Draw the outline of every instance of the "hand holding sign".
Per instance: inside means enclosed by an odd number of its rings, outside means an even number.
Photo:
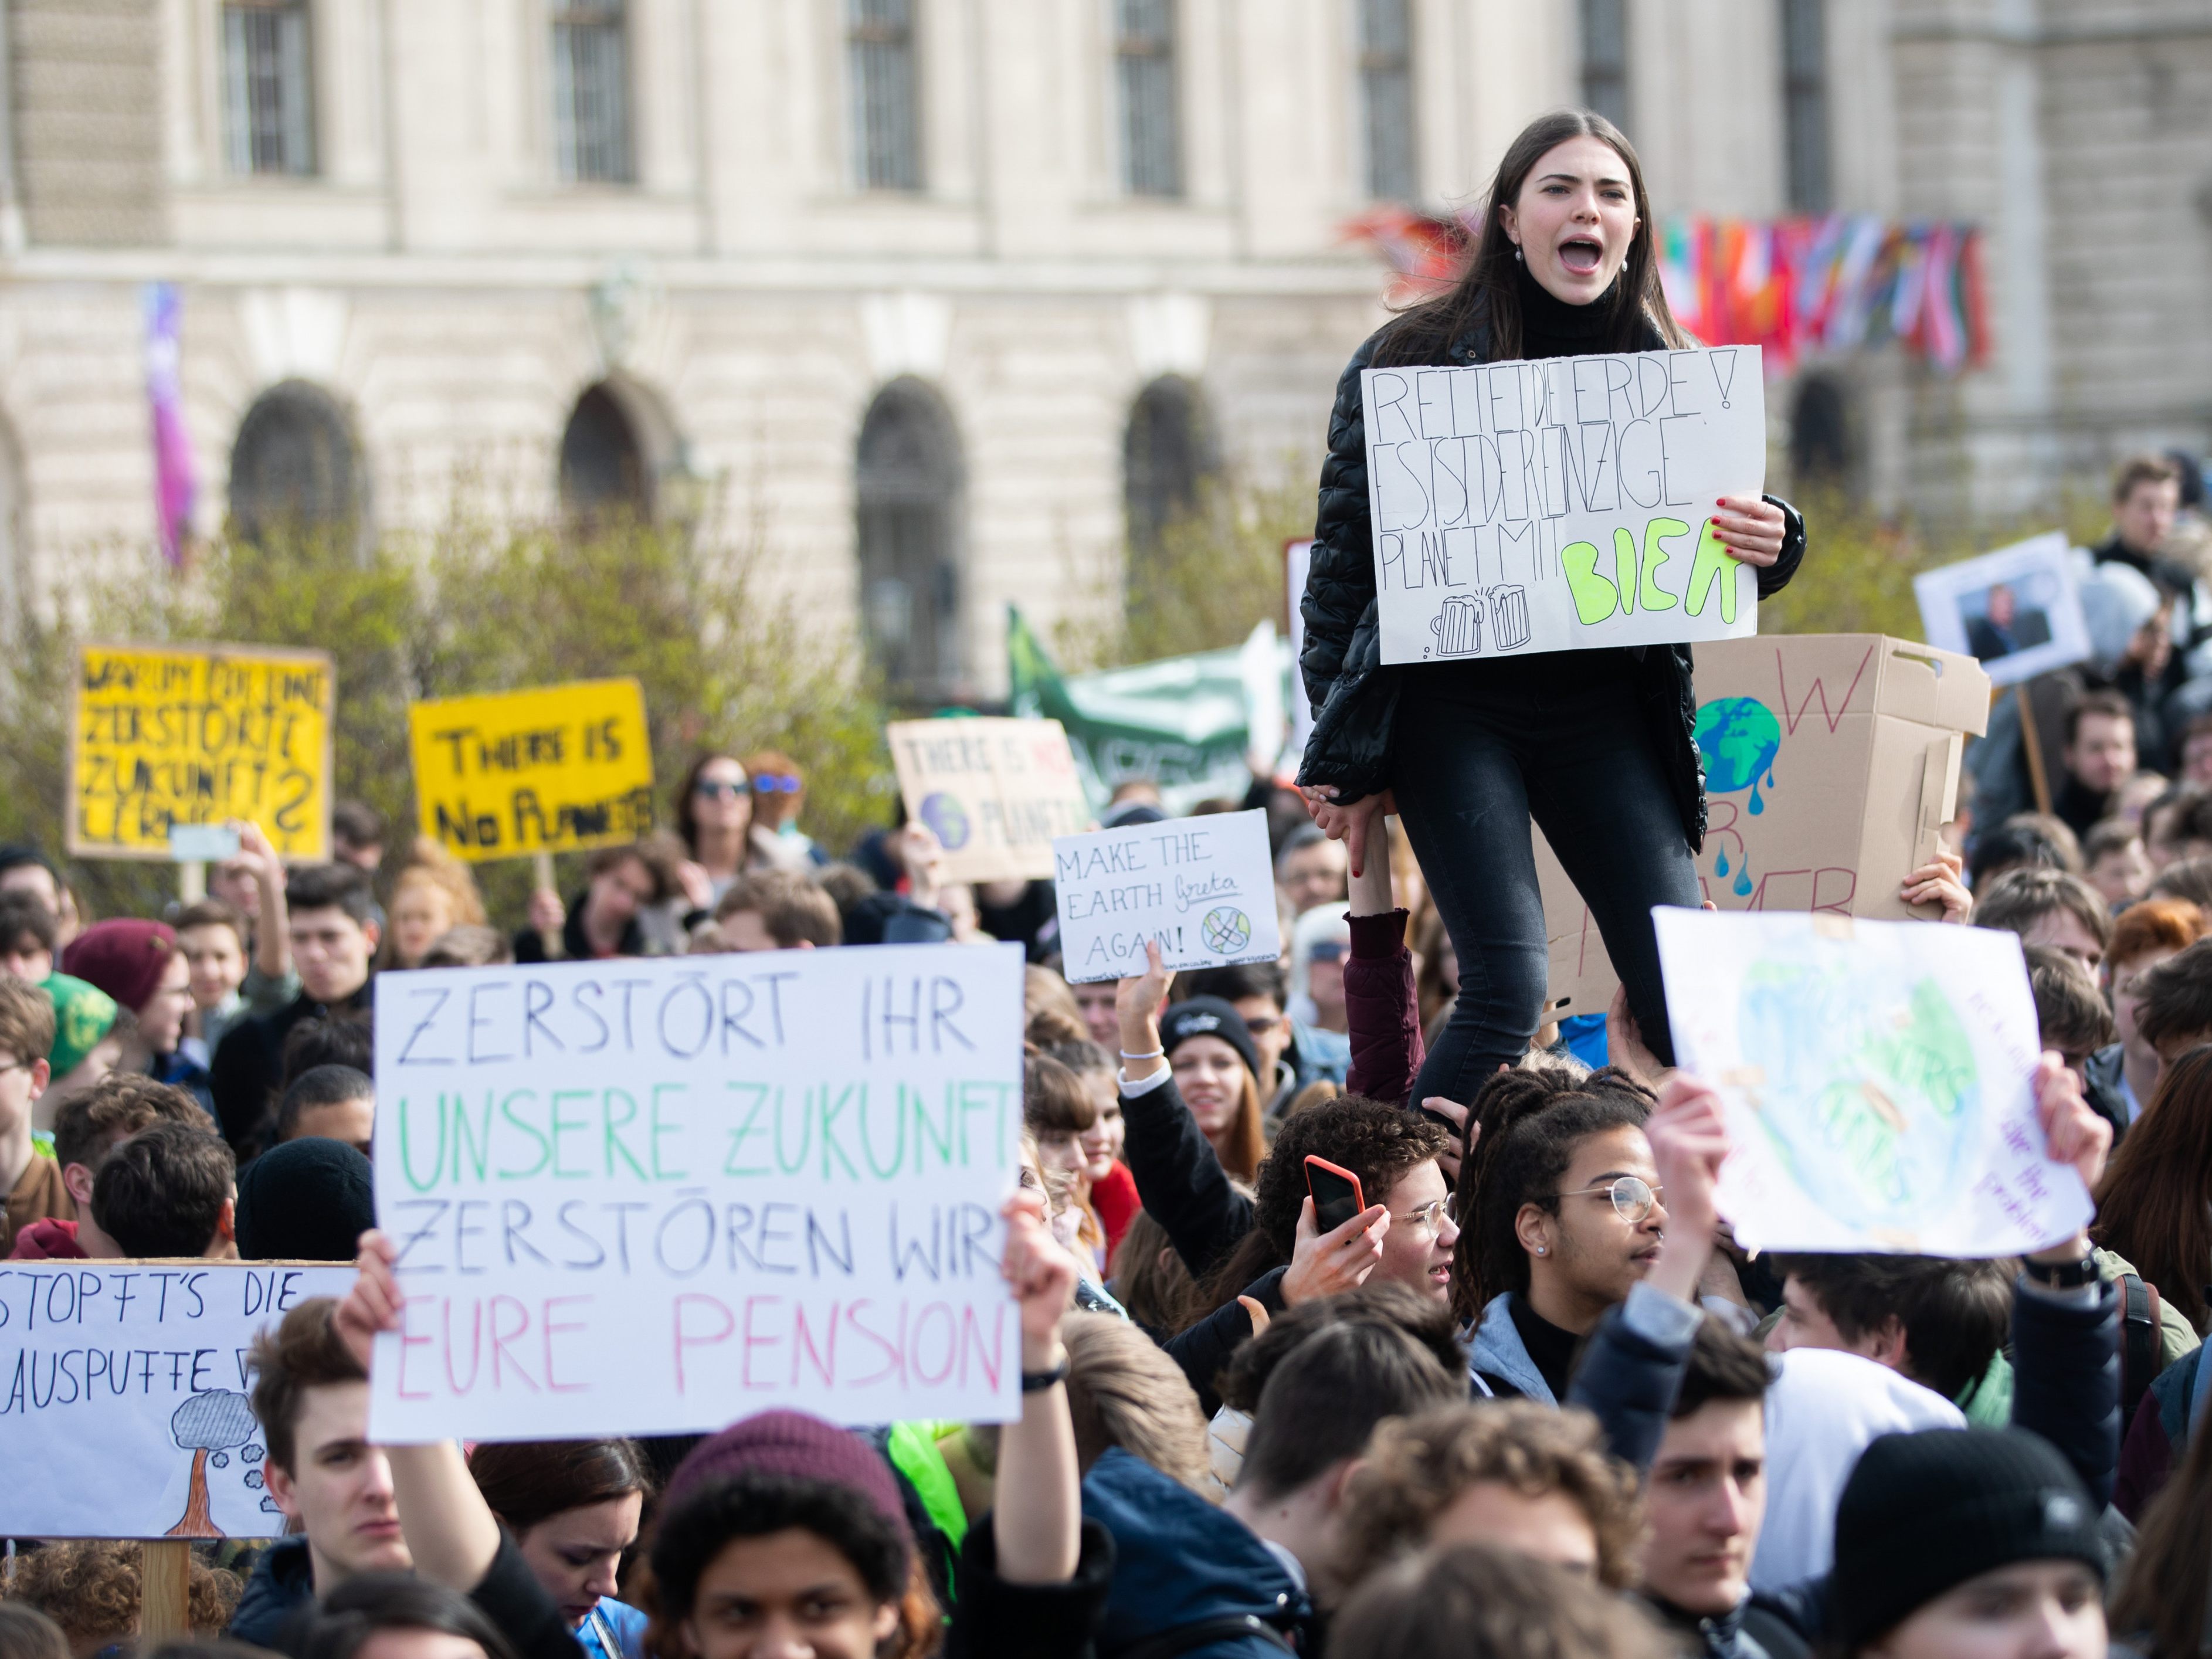
[[[2087,1190],[2094,1194],[2103,1177],[2114,1137],[2112,1125],[2087,1104],[2079,1079],[2058,1053],[2047,1051],[2039,1055],[2034,1085],[2037,1102],[2037,1121],[2044,1133],[2048,1157],[2052,1164],[2071,1168]],[[2085,1231],[2078,1231],[2032,1254],[2058,1260],[2077,1260],[2087,1253],[2090,1243]]]
[[[1726,545],[1740,562],[1759,568],[1770,568],[1777,562],[1786,533],[1786,520],[1781,509],[1759,495],[1718,497],[1711,523],[1716,538]]]

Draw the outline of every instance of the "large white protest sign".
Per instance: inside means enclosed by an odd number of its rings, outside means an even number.
[[[354,1279],[353,1267],[252,1263],[51,1261],[0,1263],[0,1523],[5,1536],[201,1539],[277,1536],[285,1525],[263,1482],[266,1443],[251,1410],[247,1353],[257,1333],[311,1297],[343,1295]]]
[[[1054,838],[1055,884],[1066,975],[1071,982],[1092,982],[1144,973],[1148,940],[1159,943],[1163,965],[1173,972],[1240,963],[1275,961],[1281,950],[1265,811],[1255,811],[1178,819]]]
[[[404,1329],[380,1337],[372,1383],[372,1431],[401,1443],[447,1436],[507,1439],[707,1431],[769,1407],[793,1407],[850,1424],[923,1417],[1004,1421],[1018,1414],[1019,1322],[999,1269],[1001,1202],[1017,1184],[1022,1112],[1023,955],[1012,945],[880,947],[388,974],[377,978],[377,1201],[380,1223],[399,1243]]]
[[[1660,909],[1654,911],[1677,1061],[1721,1091],[1735,1149],[1723,1170],[1717,1203],[1746,1249],[1896,1252],[1978,1259],[2018,1254],[2051,1244],[2087,1223],[2094,1206],[2075,1172],[2048,1159],[2032,1085],[2039,1049],[2036,1017],[2018,938],[2001,931],[1804,914]]]
[[[1736,346],[1439,368],[1368,368],[1362,376],[1370,497],[1383,662],[1401,663],[1730,637],[1756,633],[1756,576],[1713,536],[1711,520],[1719,497],[1760,493],[1766,452],[1761,351]]]

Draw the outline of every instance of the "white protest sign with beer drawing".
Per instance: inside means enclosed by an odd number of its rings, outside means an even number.
[[[1760,492],[1766,455],[1761,357],[1757,347],[1729,347],[1440,368],[1367,368],[1361,375],[1382,661],[1404,663],[1741,636],[1756,631],[1756,572],[1732,557],[1711,526],[1718,499]]]

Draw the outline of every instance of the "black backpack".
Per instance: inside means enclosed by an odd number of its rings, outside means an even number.
[[[2119,1395],[2123,1440],[2151,1382],[2160,1371],[2161,1338],[2160,1301],[2157,1289],[2134,1273],[2122,1274],[2118,1281],[2122,1304],[2122,1322],[2120,1341],[2121,1375]]]

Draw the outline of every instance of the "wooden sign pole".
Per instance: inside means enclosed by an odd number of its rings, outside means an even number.
[[[148,1540],[143,1546],[140,1640],[149,1645],[174,1638],[187,1638],[191,1635],[189,1619],[189,1581],[191,1545],[185,1540]]]

